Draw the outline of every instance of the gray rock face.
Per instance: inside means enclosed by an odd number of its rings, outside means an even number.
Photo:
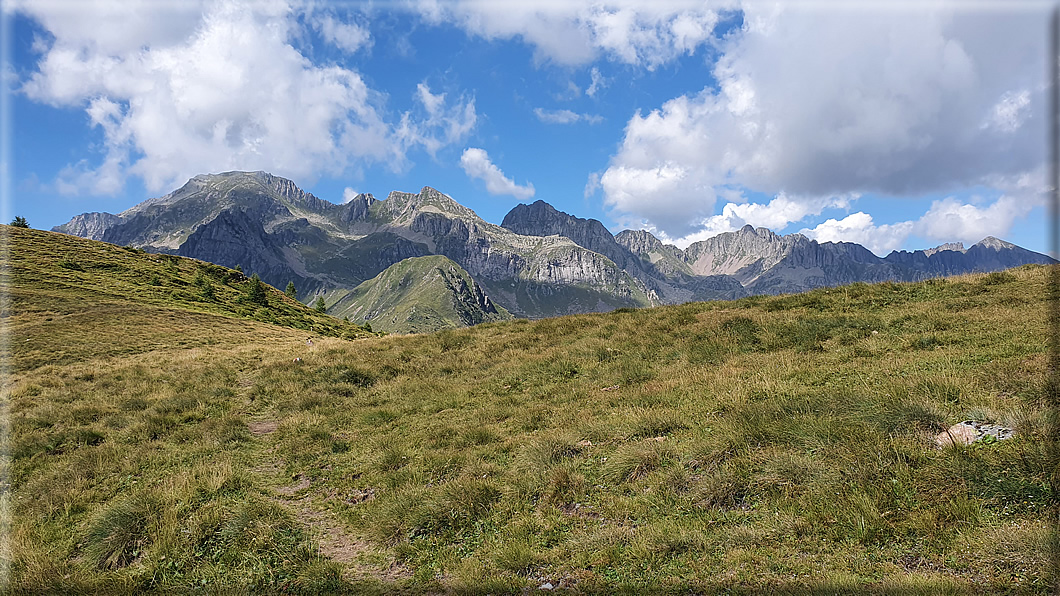
[[[735,232],[725,233],[691,245],[683,252],[672,246],[666,255],[684,261],[697,276],[713,274],[738,280],[747,294],[774,294],[800,292],[818,287],[835,286],[856,282],[909,281],[966,273],[996,271],[1031,263],[1043,264],[1055,262],[1048,257],[994,238],[988,238],[966,250],[961,243],[945,244],[934,249],[913,252],[897,251],[882,259],[855,243],[819,243],[797,234],[780,236],[767,229],[746,226]],[[647,232],[624,231],[615,238],[637,254],[650,254],[660,258],[667,247]]]
[[[962,253],[966,250],[962,242],[955,242],[951,243],[945,243],[934,248],[926,249],[922,251],[925,255],[929,257],[941,251],[954,251]]]
[[[540,200],[530,205],[518,205],[507,214],[502,224],[506,229],[529,236],[564,236],[580,246],[608,258],[644,286],[651,299],[664,303],[676,303],[693,300],[727,299],[744,295],[742,286],[733,280],[716,276],[695,276],[685,262],[683,252],[671,245],[665,245],[646,231],[625,231],[614,237],[598,220],[578,218],[562,212]]]
[[[123,222],[121,217],[105,212],[93,212],[77,215],[64,225],[53,227],[52,231],[58,232],[95,240],[102,240],[107,229]]]
[[[283,252],[282,244],[265,231],[261,223],[242,211],[231,209],[222,212],[215,218],[192,233],[177,251],[178,255],[205,260],[229,267],[241,266],[246,273],[258,273],[262,280],[277,288],[284,287],[288,281],[294,281],[298,288],[306,286],[307,278],[292,271]]]
[[[372,194],[361,193],[342,206],[339,211],[339,220],[344,223],[349,224],[364,220],[367,216],[371,208],[377,201]]]
[[[539,200],[530,205],[521,204],[512,209],[505,217],[501,226],[518,234],[529,236],[548,236],[553,235],[564,236],[580,246],[605,256],[621,267],[627,269],[640,266],[639,260],[626,248],[617,243],[611,233],[598,220],[578,218],[559,211],[543,201]]]
[[[592,312],[626,306],[646,306],[654,303],[654,294],[639,281],[606,257],[576,244],[565,237],[523,235],[487,222],[433,189],[425,189],[426,196],[413,199],[403,194],[390,196],[401,201],[384,212],[397,221],[409,221],[409,231],[432,240],[435,253],[445,255],[459,264],[488,289],[492,296],[514,314],[533,318],[578,312]],[[414,215],[409,214],[409,203],[420,206]]]
[[[685,259],[695,274],[700,275],[722,274],[735,276],[744,286],[750,283],[767,270],[773,267],[793,252],[797,246],[811,241],[798,234],[786,236],[780,236],[765,228],[756,229],[748,225],[736,232],[723,233],[709,239],[691,244],[684,252]]]
[[[496,301],[521,316],[534,317],[655,304],[652,291],[606,257],[560,237],[542,238],[520,235],[482,220],[473,212],[437,190],[426,186],[418,193],[392,192],[384,202],[362,193],[344,205],[331,204],[299,189],[292,181],[260,172],[230,172],[222,174],[196,176],[171,194],[145,201],[117,216],[80,216],[65,226],[76,234],[93,234],[109,242],[194,257],[230,266],[241,265],[248,274],[257,273],[268,283],[280,288],[293,280],[304,298],[321,291],[353,288],[406,258],[436,254],[445,255],[476,277],[476,287],[487,288]],[[82,225],[94,219],[102,223],[94,226]]]

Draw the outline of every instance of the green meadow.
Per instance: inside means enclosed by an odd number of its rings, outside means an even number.
[[[10,350],[2,403],[9,426],[4,460],[7,592],[51,594],[165,593],[430,594],[540,593],[546,583],[559,593],[1048,593],[1053,456],[1047,404],[1049,267],[1039,266],[916,283],[858,284],[800,294],[496,323],[423,335],[380,336],[302,305],[271,289],[254,299],[246,277],[222,267],[44,232],[4,228],[9,246],[4,317]],[[935,434],[968,418],[1009,426],[1017,432],[1008,440],[938,449]]]

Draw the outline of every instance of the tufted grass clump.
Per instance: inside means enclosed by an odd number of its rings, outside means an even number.
[[[609,458],[602,470],[602,477],[613,485],[637,480],[660,468],[673,459],[674,455],[672,451],[660,446],[655,440],[642,443],[624,446],[615,451],[613,455]]]
[[[84,553],[87,560],[93,565],[100,569],[114,570],[128,565],[145,551],[156,532],[152,526],[158,522],[161,512],[161,506],[158,500],[151,495],[142,492],[113,503],[97,515],[90,523],[84,538]]]

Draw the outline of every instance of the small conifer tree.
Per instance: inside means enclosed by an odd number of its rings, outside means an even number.
[[[192,282],[200,289],[200,297],[204,300],[209,301],[215,299],[215,289],[210,279],[201,270],[197,270]]]
[[[247,301],[263,305],[267,305],[266,292],[262,281],[256,272],[252,277],[247,288]]]
[[[24,228],[28,229],[30,227],[25,217],[20,216],[16,216],[13,220],[10,225],[17,228]]]
[[[317,311],[322,313],[326,311],[326,306],[324,298],[322,296],[318,296],[315,303],[315,308]]]
[[[293,299],[297,299],[297,291],[293,281],[289,281],[285,289],[285,295]]]
[[[234,268],[234,270],[240,273],[243,273],[243,269],[240,264],[237,264]]]

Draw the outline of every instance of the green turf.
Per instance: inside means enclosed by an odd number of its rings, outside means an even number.
[[[319,338],[309,347],[303,330],[240,317],[239,284],[214,277],[223,304],[189,299],[196,263],[178,260],[171,278],[167,258],[50,234],[10,232],[12,241],[12,373],[6,381],[11,528],[6,556],[13,593],[244,592],[337,593],[518,593],[546,583],[574,593],[910,593],[1047,592],[1051,457],[1045,403],[1048,268],[1029,266],[1007,272],[909,284],[856,285],[801,294],[502,323],[407,337]],[[936,449],[934,433],[967,418],[1015,427],[1011,441]]]

